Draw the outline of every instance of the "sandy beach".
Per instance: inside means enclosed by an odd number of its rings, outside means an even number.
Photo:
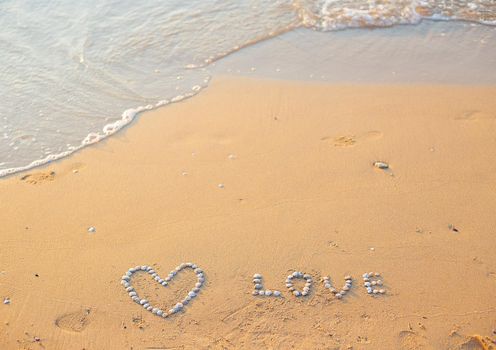
[[[496,87],[465,85],[339,85],[242,78],[220,77],[196,97],[145,113],[130,127],[107,140],[50,165],[0,179],[0,302],[0,349],[59,349],[63,350],[134,349],[496,349],[496,98]],[[122,275],[131,267],[150,264],[162,277],[182,262],[193,262],[203,269],[207,280],[199,294],[180,312],[164,320],[134,303],[120,282]],[[181,300],[196,280],[191,270],[179,273],[165,289],[144,273],[132,277],[134,287],[153,305],[167,310]],[[286,277],[296,270],[312,275],[313,283],[308,297],[294,297],[285,286]],[[361,276],[368,272],[380,272],[385,294],[368,295]],[[352,288],[340,301],[324,287],[321,278],[329,275],[333,286],[340,289],[345,275],[353,276]],[[263,275],[264,288],[283,292],[281,297],[252,296],[254,273]],[[376,161],[386,162],[390,168],[383,170],[373,166]]]

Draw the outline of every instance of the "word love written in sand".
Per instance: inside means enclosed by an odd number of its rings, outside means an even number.
[[[129,269],[122,277],[121,282],[124,287],[133,301],[141,305],[145,309],[160,317],[166,318],[182,310],[192,299],[196,297],[202,287],[205,280],[203,270],[199,268],[196,264],[190,263],[182,263],[175,268],[175,269],[171,271],[167,277],[163,279],[148,265],[138,266]],[[151,305],[148,300],[140,298],[131,283],[132,275],[138,272],[144,272],[150,274],[158,284],[159,283],[166,288],[171,280],[180,272],[186,268],[190,268],[195,272],[197,279],[195,286],[189,291],[183,300],[179,302],[173,307],[169,311],[165,311]]]
[[[289,275],[288,275],[285,281],[288,291],[296,297],[305,297],[310,293],[313,281],[312,276],[299,271],[296,271]],[[381,288],[383,284],[380,273],[376,272],[369,272],[362,275],[364,284],[363,285],[369,295],[380,295],[386,293],[385,289]],[[333,287],[329,276],[325,276],[321,279],[325,289],[329,289],[337,299],[341,299],[351,290],[353,281],[352,277],[348,275],[344,277],[345,283],[340,291]],[[251,295],[258,296],[268,296],[279,297],[281,296],[281,292],[277,290],[264,289],[262,281],[262,275],[257,273],[253,277],[254,288]],[[293,284],[293,280],[300,279],[305,280],[305,284],[302,290],[297,290]]]

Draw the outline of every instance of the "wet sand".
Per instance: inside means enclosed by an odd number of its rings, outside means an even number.
[[[337,85],[219,77],[200,96],[141,115],[139,122],[114,137],[62,161],[0,180],[2,227],[0,231],[0,301],[8,297],[11,304],[0,304],[0,349],[263,349],[484,349],[479,343],[496,339],[496,257],[493,251],[496,243],[496,107],[496,87],[437,85]],[[196,262],[206,273],[206,286],[184,311],[165,320],[149,313],[132,301],[119,281],[129,267],[151,264],[162,277],[181,262]],[[178,275],[166,289],[147,276],[132,277],[136,290],[153,304],[167,310],[181,299],[196,280],[189,270]],[[286,275],[296,270],[313,275],[314,284],[309,297],[294,298],[285,288]],[[382,273],[386,295],[369,296],[363,286],[362,274],[369,271]],[[326,274],[339,289],[346,274],[354,277],[352,290],[339,301],[319,281]],[[252,296],[252,274],[263,274],[265,288],[282,290],[283,298]],[[391,167],[385,171],[371,166],[374,161],[386,161]]]

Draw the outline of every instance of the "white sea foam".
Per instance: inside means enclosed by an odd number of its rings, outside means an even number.
[[[183,95],[179,95],[169,100],[162,100],[153,105],[140,106],[136,108],[127,109],[122,114],[120,119],[114,122],[107,124],[103,127],[101,132],[91,132],[84,138],[79,146],[69,146],[67,151],[54,154],[50,154],[43,158],[33,161],[27,165],[13,168],[1,169],[0,172],[0,177],[2,177],[19,172],[28,170],[35,167],[41,166],[68,156],[85,147],[98,142],[105,138],[114,134],[132,122],[140,113],[164,106],[173,103],[178,102],[191,97],[201,92],[207,85],[202,86],[196,85],[191,89],[195,92],[189,92]]]
[[[311,0],[295,1],[295,6],[304,26],[323,31],[330,31],[348,28],[365,27],[387,27],[399,24],[418,24],[422,19],[445,20],[460,20],[477,22],[492,25],[496,23],[496,2],[492,0],[475,0],[469,3],[459,2],[448,2],[437,0],[420,1],[416,0]]]

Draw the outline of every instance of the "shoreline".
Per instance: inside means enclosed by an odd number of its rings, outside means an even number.
[[[435,85],[372,85],[309,83],[226,77],[213,79],[210,87],[193,99],[147,112],[144,119],[101,143],[54,163],[0,180],[1,211],[4,224],[0,234],[0,298],[10,298],[10,305],[0,305],[0,336],[6,349],[43,345],[51,349],[111,349],[182,346],[186,349],[207,348],[328,348],[461,349],[474,341],[470,336],[492,337],[496,277],[494,199],[496,176],[496,116],[495,87]],[[132,302],[119,281],[124,272],[137,265],[151,265],[162,275],[186,260],[194,262],[206,272],[206,286],[183,313],[163,321]],[[148,299],[166,309],[189,290],[193,275],[183,275],[168,288],[160,288],[150,279],[138,275],[134,284]],[[314,284],[310,296],[299,299],[289,294],[283,282],[290,270],[312,274]],[[366,271],[382,273],[387,294],[379,297],[368,296],[360,278]],[[329,274],[334,286],[341,287],[344,275],[353,275],[353,290],[340,301],[323,288],[320,278]],[[283,298],[253,297],[251,280],[254,273],[262,273],[266,288],[282,290]],[[373,161],[387,161],[390,173],[372,167]]]
[[[74,150],[66,151],[59,154],[50,155],[43,159],[36,160],[31,164],[17,168],[12,168],[0,170],[0,182],[4,180],[30,172],[44,169],[65,160],[75,156],[89,147],[98,147],[106,142],[115,135],[126,132],[133,124],[138,122],[142,114],[164,108],[176,103],[183,103],[208,89],[209,84],[197,92],[189,95],[187,94],[176,96],[180,100],[171,101],[175,99],[168,100],[161,100],[154,105],[140,106],[128,109],[123,112],[122,119],[116,121],[105,125],[102,131],[109,127],[116,128],[112,133],[97,136],[98,140],[83,144]],[[429,84],[427,83],[385,83],[363,82],[359,83],[347,82],[337,82],[329,83],[325,81],[305,80],[289,80],[286,78],[281,78],[253,76],[240,76],[220,75],[215,80],[233,79],[267,81],[268,82],[272,81],[291,84],[298,83],[306,85],[341,86],[347,87],[358,86],[366,87],[377,86],[419,87],[442,86],[449,88],[454,88],[481,87],[492,88],[494,84],[476,84],[475,82],[462,84],[444,83]],[[130,113],[134,114],[127,122],[124,115]],[[97,133],[90,133],[87,138],[91,137]]]
[[[494,85],[496,78],[493,70],[495,53],[493,43],[495,36],[493,27],[481,24],[473,25],[457,21],[429,21],[415,25],[398,25],[391,28],[379,28],[372,30],[365,28],[354,28],[342,31],[324,32],[314,32],[306,28],[299,28],[278,36],[258,42],[232,54],[209,66],[205,74],[198,72],[198,80],[192,80],[190,85],[181,87],[181,94],[195,93],[191,87],[207,84],[210,77],[221,77],[227,74],[242,77],[281,79],[285,81],[322,82],[329,84],[405,84]],[[109,115],[121,117],[115,121],[101,121],[81,135],[72,133],[68,130],[62,131],[70,135],[80,135],[76,138],[66,136],[64,146],[55,144],[54,150],[36,149],[33,133],[22,127],[18,128],[19,136],[9,130],[11,140],[4,147],[5,154],[12,155],[15,160],[12,164],[9,159],[4,158],[10,168],[0,170],[0,175],[8,171],[18,173],[20,168],[27,170],[74,152],[66,147],[80,148],[91,137],[98,139],[107,137],[113,130],[104,130],[119,128],[133,119],[132,115],[121,116],[130,111],[144,110],[152,99],[154,107],[163,103],[157,98],[144,100],[137,108],[124,104],[113,105],[132,107],[124,111],[117,109]],[[164,92],[157,95],[171,98],[180,92],[167,90],[176,83],[164,80]],[[31,154],[42,154],[43,159],[32,160]],[[326,57],[326,64],[322,64],[319,57]],[[44,147],[50,148],[54,145],[49,142]],[[151,75],[149,79],[164,79]],[[28,140],[26,144],[22,144],[23,136]],[[58,152],[46,156],[47,152]],[[68,117],[67,122],[71,124],[72,120]],[[57,124],[52,124],[53,128],[58,128]],[[461,57],[453,61],[452,57]],[[43,138],[43,131],[39,136]]]

